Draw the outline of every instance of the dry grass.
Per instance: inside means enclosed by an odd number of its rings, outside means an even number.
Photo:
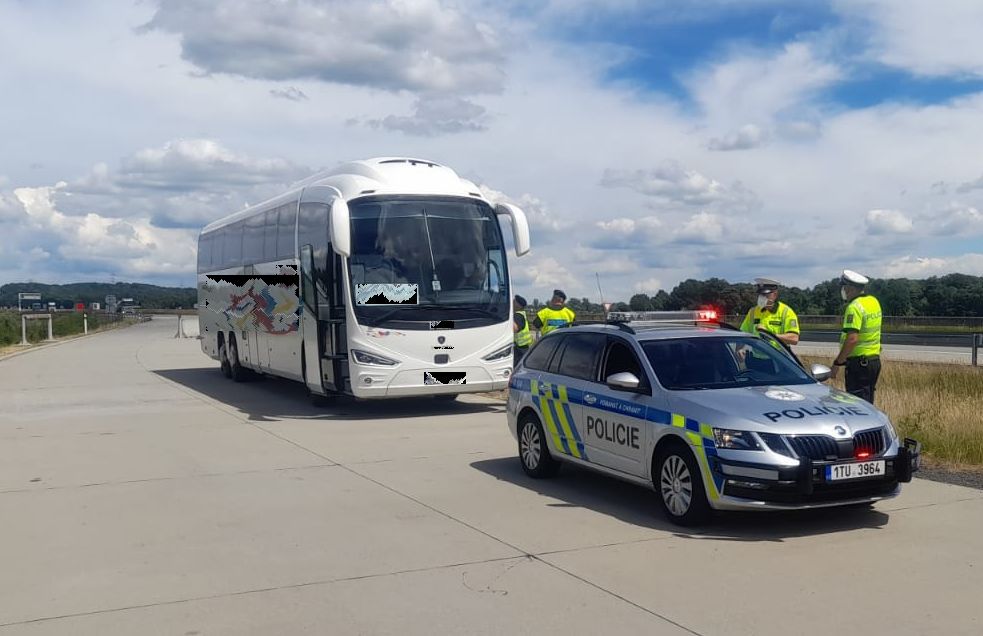
[[[877,387],[876,406],[887,414],[903,436],[915,438],[923,444],[923,450],[930,463],[951,466],[983,466],[983,368],[957,365],[884,361]],[[828,364],[828,360],[803,358],[803,362]],[[843,389],[843,376],[830,384]]]

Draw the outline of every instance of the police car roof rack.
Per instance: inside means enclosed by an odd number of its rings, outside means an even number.
[[[662,325],[668,326],[675,325],[698,325],[717,324],[718,315],[716,310],[710,309],[700,309],[702,310],[680,311],[616,311],[607,313],[607,323],[617,326],[621,329],[635,334],[635,327],[657,326]]]

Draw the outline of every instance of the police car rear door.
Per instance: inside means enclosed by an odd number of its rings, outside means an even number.
[[[585,390],[598,372],[598,362],[606,344],[605,334],[582,332],[548,336],[549,338],[562,337],[563,341],[552,359],[549,370],[543,373],[538,387],[540,410],[543,417],[543,425],[551,447],[561,454],[585,461],[592,461],[585,446],[582,399]],[[533,400],[537,399],[534,391]]]
[[[618,336],[609,336],[601,361],[600,373],[584,393],[585,442],[592,461],[622,472],[638,476],[647,476],[647,449],[651,436],[646,418],[652,399],[652,384],[632,343]],[[607,385],[606,379],[617,373],[630,372],[641,381],[637,392],[616,389]]]

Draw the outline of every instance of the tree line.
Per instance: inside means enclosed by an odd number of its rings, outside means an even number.
[[[983,317],[983,277],[960,274],[950,274],[918,280],[904,278],[886,279],[872,279],[867,291],[880,301],[884,314],[891,316],[922,316]],[[668,292],[661,289],[652,294],[638,293],[626,301],[612,303],[612,310],[625,311],[666,311],[692,309],[711,306],[726,315],[744,314],[755,303],[757,294],[752,283],[731,283],[719,277],[705,280],[688,279],[681,282]],[[801,315],[837,315],[842,313],[844,305],[839,292],[839,279],[835,278],[819,283],[811,288],[781,287],[779,298]],[[575,312],[589,314],[604,313],[601,305],[586,298],[569,298],[567,303]],[[530,305],[536,311],[545,304],[535,297]]]
[[[59,285],[53,285],[34,283],[10,283],[0,287],[0,307],[16,308],[18,304],[18,293],[41,293],[41,303],[55,302],[57,308],[72,308],[78,302],[84,303],[88,306],[95,301],[104,305],[106,296],[114,295],[120,304],[123,298],[132,298],[136,304],[145,309],[190,309],[197,301],[197,290],[193,288],[167,287],[138,283],[102,283],[90,282]],[[39,301],[24,301],[29,304]]]

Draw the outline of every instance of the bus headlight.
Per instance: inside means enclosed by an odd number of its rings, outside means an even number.
[[[366,364],[382,366],[395,366],[399,362],[377,354],[370,353],[352,348],[351,352],[355,361],[361,364]]]
[[[483,357],[482,359],[489,362],[504,359],[512,355],[512,343],[511,343]]]

